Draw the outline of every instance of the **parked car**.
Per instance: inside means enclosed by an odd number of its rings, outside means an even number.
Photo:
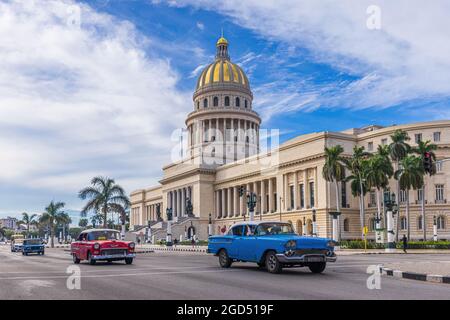
[[[336,262],[336,257],[334,250],[335,242],[325,238],[300,236],[295,233],[291,223],[273,222],[247,222],[234,225],[226,235],[209,237],[208,252],[213,254],[219,257],[219,263],[222,268],[229,268],[234,261],[247,262],[256,262],[260,267],[264,267],[271,273],[280,273],[283,267],[307,267],[314,273],[320,273],[325,270],[327,262]]]
[[[17,238],[12,240],[10,245],[11,247],[11,252],[21,252],[22,250],[23,243],[24,239],[22,238]]]
[[[42,241],[42,239],[25,239],[23,242],[22,249],[22,253],[23,255],[27,255],[31,253],[35,253],[39,255],[44,255],[45,251],[45,247]]]
[[[106,261],[110,262],[115,261],[124,260],[126,264],[132,264],[135,254],[135,243],[133,242],[122,241],[120,234],[117,230],[109,229],[91,229],[81,232],[76,241],[71,243],[71,252],[73,259],[73,263],[78,264],[82,260],[87,260],[92,265],[96,263],[96,261]]]

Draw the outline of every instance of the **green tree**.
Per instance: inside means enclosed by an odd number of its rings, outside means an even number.
[[[66,203],[61,202],[57,202],[51,201],[51,203],[46,207],[45,212],[41,215],[40,220],[41,223],[45,224],[48,228],[52,249],[54,246],[54,239],[53,239],[55,232],[56,226],[61,223],[65,219],[63,209]]]
[[[345,179],[345,167],[342,162],[342,153],[345,151],[341,145],[337,145],[329,148],[325,146],[325,163],[322,171],[322,175],[325,180],[331,183],[334,183],[335,188],[336,204],[336,211],[340,213],[340,204],[339,187],[339,183]],[[340,229],[338,232],[340,238]]]
[[[387,146],[383,146],[379,145],[376,154],[368,160],[367,164],[366,173],[367,185],[369,189],[374,188],[376,189],[377,203],[377,219],[380,219],[382,210],[381,205],[381,198],[382,192],[389,184],[389,180],[394,174],[394,170],[392,164],[390,160]],[[377,229],[381,226],[377,225]]]
[[[433,144],[429,141],[424,142],[419,140],[418,146],[413,148],[412,152],[418,155],[420,157],[423,167],[424,161],[424,157],[426,153],[429,153],[431,157],[435,162],[436,156],[434,152],[437,148],[437,144]],[[422,220],[423,238],[425,242],[427,238],[426,233],[426,215],[425,204],[426,186],[424,182],[421,192],[422,192],[421,205]],[[433,170],[430,172],[425,172],[425,168],[423,168],[424,175],[428,174],[432,175],[436,172]]]
[[[363,235],[362,231],[365,226],[365,210],[364,197],[367,192],[367,180],[366,178],[367,174],[368,160],[371,156],[371,154],[365,151],[363,146],[355,146],[353,149],[353,155],[349,158],[343,158],[342,160],[346,168],[351,174],[344,180],[352,182],[351,183],[352,196],[359,197],[360,207],[360,216],[361,234],[363,238]]]
[[[422,189],[424,182],[424,172],[422,162],[420,158],[413,155],[408,155],[400,161],[400,168],[395,173],[395,177],[399,182],[401,190],[405,190],[406,194],[406,204],[407,226],[407,235],[408,241],[410,238],[410,224],[409,191],[412,190]]]
[[[86,228],[88,224],[88,219],[84,218],[81,218],[79,221],[79,227],[84,228]]]
[[[27,227],[27,237],[29,237],[30,231],[30,225],[34,224],[34,222],[36,222],[37,215],[35,214],[33,214],[29,215],[29,214],[25,212],[23,213],[22,214],[22,221]]]
[[[399,165],[400,161],[406,157],[409,153],[411,149],[410,145],[406,142],[410,140],[410,138],[405,130],[397,129],[390,137],[392,141],[389,146],[389,150],[390,156],[392,160],[395,164],[395,170],[399,170]],[[399,237],[399,228],[400,208],[399,204],[399,211],[396,218],[396,240],[398,243]],[[400,190],[400,184],[398,180],[396,182],[396,188],[397,195],[399,198]]]
[[[91,211],[102,214],[103,227],[106,228],[108,220],[108,213],[118,213],[125,212],[127,207],[131,204],[124,190],[120,185],[116,184],[113,179],[105,177],[94,177],[91,182],[91,186],[82,189],[79,193],[79,197],[84,200],[88,198],[89,200],[82,210],[82,217],[86,217],[87,213]],[[124,230],[124,223],[122,226],[122,230]]]

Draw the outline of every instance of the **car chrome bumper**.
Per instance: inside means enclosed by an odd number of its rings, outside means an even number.
[[[136,257],[136,254],[126,254],[122,255],[93,255],[91,258],[91,259],[96,260],[104,260],[117,259],[134,258]]]
[[[304,264],[316,262],[335,262],[337,259],[336,254],[335,256],[334,252],[332,256],[321,255],[317,254],[307,254],[300,256],[288,256],[283,253],[284,254],[276,254],[277,259],[280,263],[291,264]],[[319,260],[321,259],[323,261],[313,261],[315,260]]]

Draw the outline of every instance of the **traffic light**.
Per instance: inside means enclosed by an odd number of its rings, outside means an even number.
[[[424,171],[427,173],[432,174],[433,172],[433,162],[432,158],[431,153],[427,152],[425,152],[423,156],[423,163]]]

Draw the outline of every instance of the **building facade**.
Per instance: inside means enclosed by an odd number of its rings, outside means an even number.
[[[301,135],[284,143],[268,152],[260,150],[260,131],[261,119],[253,109],[253,97],[248,79],[243,70],[229,59],[227,40],[222,37],[217,43],[217,52],[215,61],[206,67],[199,77],[193,97],[193,111],[186,116],[186,135],[187,144],[182,159],[164,167],[160,185],[151,188],[132,191],[131,196],[132,204],[130,218],[132,229],[137,230],[149,225],[157,238],[164,238],[166,234],[166,212],[169,207],[173,214],[173,236],[187,238],[195,235],[202,240],[208,237],[208,221],[212,220],[214,234],[225,233],[234,223],[250,218],[245,197],[239,197],[238,187],[242,186],[248,191],[256,193],[257,201],[254,218],[258,220],[273,220],[291,222],[299,234],[312,235],[313,210],[316,217],[318,236],[332,237],[332,219],[329,213],[336,210],[335,187],[321,177],[325,161],[324,148],[340,144],[344,149],[344,155],[351,156],[354,145],[364,146],[367,152],[375,152],[378,145],[390,144],[390,136],[398,129],[405,130],[411,138],[410,145],[415,146],[419,140],[429,140],[438,146],[436,153],[438,161],[436,175],[425,179],[426,226],[428,239],[432,237],[434,218],[438,225],[438,238],[450,240],[450,206],[447,202],[450,197],[450,163],[444,160],[450,158],[450,121],[436,121],[385,127],[375,125],[338,132],[320,132]],[[339,221],[341,239],[360,239],[361,231],[359,199],[352,196],[349,184],[341,183],[339,197],[342,204],[342,214]],[[421,191],[409,190],[409,197],[411,238],[419,239],[423,237],[423,222],[421,216]],[[377,208],[375,191],[371,190],[365,197],[365,223],[369,228],[369,237],[374,237],[374,219]],[[406,195],[403,190],[400,195],[399,235],[406,234]],[[390,189],[396,190],[395,183],[392,179]]]
[[[18,229],[17,228],[17,218],[12,217],[9,217],[5,218],[1,218],[0,221],[0,227],[7,229],[14,230]]]

